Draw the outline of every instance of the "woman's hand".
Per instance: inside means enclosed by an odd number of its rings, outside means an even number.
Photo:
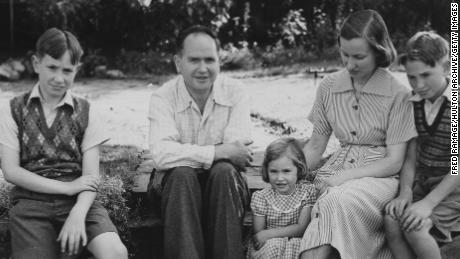
[[[394,219],[401,219],[406,209],[411,205],[412,201],[412,192],[411,194],[401,195],[389,202],[385,207],[385,211],[387,215],[389,215]]]
[[[404,231],[409,232],[413,230],[417,231],[421,229],[423,221],[429,217],[432,213],[434,207],[431,203],[424,199],[414,203],[407,208],[403,215],[403,218],[401,226]]]
[[[319,188],[318,187],[319,192],[318,193],[318,197],[322,195],[327,189],[327,188],[341,185],[342,184],[348,180],[344,177],[340,175],[333,175],[323,181]]]

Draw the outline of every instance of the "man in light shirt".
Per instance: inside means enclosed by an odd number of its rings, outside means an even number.
[[[248,204],[249,194],[245,179],[241,173],[252,158],[252,153],[248,146],[251,142],[249,102],[247,96],[243,93],[242,85],[236,80],[219,75],[218,40],[211,30],[202,26],[193,26],[182,32],[177,40],[178,48],[174,60],[179,76],[166,83],[152,94],[149,110],[150,130],[150,148],[156,169],[149,184],[149,191],[161,196],[161,212],[164,225],[164,254],[166,258],[243,258],[242,236],[241,227],[245,209]]]

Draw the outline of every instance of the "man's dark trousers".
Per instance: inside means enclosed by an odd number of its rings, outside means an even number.
[[[245,210],[249,202],[249,192],[245,178],[231,163],[222,161],[216,163],[208,170],[196,169],[188,167],[179,167],[169,170],[162,179],[161,210],[164,227],[164,251],[165,259],[200,259],[204,258],[209,259],[239,259],[244,258],[242,242],[242,225]]]

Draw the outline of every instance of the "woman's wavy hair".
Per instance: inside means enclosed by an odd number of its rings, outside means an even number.
[[[366,40],[376,55],[376,63],[377,67],[388,67],[397,58],[397,54],[389,35],[387,27],[383,19],[380,14],[373,10],[361,10],[353,13],[348,16],[343,23],[340,30],[340,34],[338,38],[338,42],[340,47],[340,37],[349,40],[356,38],[362,38]]]
[[[301,142],[291,137],[283,137],[272,142],[266,149],[264,159],[262,166],[262,177],[265,182],[269,182],[268,169],[269,163],[285,155],[292,160],[297,169],[297,181],[301,180],[306,179],[309,172],[306,161],[305,156],[303,152]]]

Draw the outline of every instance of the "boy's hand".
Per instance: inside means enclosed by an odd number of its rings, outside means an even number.
[[[68,182],[68,191],[67,195],[72,196],[84,191],[91,191],[96,192],[99,184],[99,177],[94,175],[82,175],[82,176],[78,178],[71,182]]]
[[[87,245],[87,238],[85,224],[85,215],[80,215],[83,214],[75,210],[71,210],[71,211],[63,226],[57,239],[58,242],[60,242],[61,252],[66,254],[66,252],[70,255],[75,255],[79,252],[80,248]]]
[[[425,200],[422,200],[415,203],[408,207],[404,213],[402,222],[401,226],[404,231],[409,232],[413,230],[417,230],[418,232],[422,226],[423,220],[427,219],[432,213],[433,207],[430,203]]]
[[[257,233],[253,236],[253,243],[256,250],[258,250],[263,247],[265,243],[269,238],[268,233],[266,230],[263,230]]]
[[[412,199],[412,195],[408,196],[409,195],[405,196],[401,195],[391,201],[385,206],[385,210],[386,214],[391,216],[394,219],[398,219],[402,217],[404,212],[411,204]]]

